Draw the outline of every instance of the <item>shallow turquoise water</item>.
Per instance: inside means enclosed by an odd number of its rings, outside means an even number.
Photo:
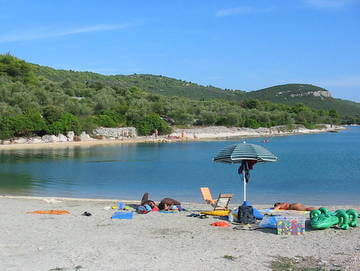
[[[87,148],[24,150],[4,151],[0,152],[0,194],[47,196],[91,197],[104,198],[139,199],[146,190],[156,201],[166,196],[185,201],[201,201],[199,186],[209,186],[215,196],[218,192],[226,192],[235,194],[234,200],[238,202],[242,200],[242,182],[237,172],[238,166],[211,162],[213,157],[225,146],[242,141],[241,139],[224,141],[150,144],[134,144],[114,146],[99,146]],[[360,204],[360,127],[353,127],[343,132],[279,137],[272,138],[269,143],[261,143],[259,138],[245,140],[248,142],[262,145],[279,157],[279,162],[256,164],[251,172],[251,178],[248,188],[248,199],[254,203],[271,203],[275,201],[297,201],[309,204]]]

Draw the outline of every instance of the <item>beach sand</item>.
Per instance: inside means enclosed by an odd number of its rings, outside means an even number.
[[[341,266],[343,270],[360,270],[360,227],[343,230],[333,228],[325,230],[307,230],[303,236],[285,236],[277,235],[274,229],[242,230],[234,230],[234,225],[228,228],[221,228],[209,226],[220,219],[211,217],[203,219],[186,216],[198,210],[210,210],[210,206],[205,204],[187,203],[182,205],[189,211],[169,214],[154,212],[146,214],[135,214],[134,218],[129,220],[110,219],[115,210],[103,209],[117,203],[111,200],[83,200],[56,198],[32,198],[1,196],[0,201],[1,205],[0,214],[0,270],[13,271],[86,270],[252,270],[271,270],[270,265],[278,256],[287,257],[306,263],[316,262],[318,264],[325,265],[328,269]],[[27,213],[36,210],[48,210],[50,209],[62,209],[70,211],[69,215],[48,215]],[[360,206],[330,206],[331,210],[353,207],[359,211]],[[81,216],[84,211],[90,212],[92,216]]]
[[[60,142],[46,143],[30,143],[0,144],[0,151],[5,150],[41,149],[52,149],[82,147],[88,147],[106,145],[131,144],[140,143],[168,143],[175,142],[198,141],[205,141],[227,139],[240,139],[263,137],[267,138],[271,137],[282,136],[308,134],[312,134],[339,131],[346,129],[344,126],[329,126],[328,124],[326,128],[318,129],[307,129],[302,127],[292,131],[283,131],[276,128],[261,128],[255,129],[247,128],[229,127],[219,126],[201,127],[185,129],[175,128],[172,134],[160,136],[139,136],[130,138],[112,139],[102,139],[100,140],[94,139],[83,141]]]

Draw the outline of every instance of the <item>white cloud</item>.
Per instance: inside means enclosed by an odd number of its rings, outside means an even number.
[[[0,43],[35,40],[56,37],[86,33],[96,32],[111,31],[125,28],[129,26],[128,24],[116,25],[111,25],[101,24],[99,25],[87,26],[83,27],[64,29],[60,29],[44,28],[35,30],[31,30],[22,32],[8,33],[9,34],[0,35]]]
[[[242,6],[244,7],[240,7],[225,9],[221,9],[216,12],[216,16],[218,17],[222,17],[234,15],[245,14],[264,13],[270,12],[273,10],[270,8],[257,8],[246,6]]]
[[[304,0],[307,5],[318,8],[331,8],[335,9],[344,7],[345,6],[351,2],[351,0]]]

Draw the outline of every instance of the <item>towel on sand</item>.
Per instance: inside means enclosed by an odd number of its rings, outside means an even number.
[[[29,212],[27,213],[40,214],[48,214],[57,215],[70,214],[70,212],[65,210],[40,210],[36,211]]]

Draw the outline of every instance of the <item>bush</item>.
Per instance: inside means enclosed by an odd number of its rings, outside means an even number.
[[[2,140],[12,138],[14,135],[13,124],[11,119],[7,117],[0,117],[0,139]]]
[[[73,131],[76,133],[74,134],[79,134],[81,131],[81,126],[79,121],[78,118],[70,113],[64,113],[59,120],[50,125],[48,129],[48,133],[53,135],[64,134],[69,131]]]
[[[25,137],[36,135],[44,135],[47,129],[47,125],[45,121],[42,117],[40,113],[36,111],[31,111],[24,114],[17,115],[13,117],[10,117],[10,121],[12,126],[13,134],[15,136],[27,136]]]
[[[260,127],[260,124],[254,119],[246,119],[244,125],[246,127],[256,129]]]
[[[110,116],[106,115],[99,115],[94,117],[94,121],[98,126],[107,127],[116,127],[117,125],[117,124]]]
[[[151,113],[143,118],[140,122],[135,125],[140,136],[141,135],[148,135],[152,134],[156,130],[157,130],[159,134],[167,134],[171,132],[172,131],[171,127],[167,124],[167,122],[163,120],[160,116],[154,113]]]
[[[26,84],[30,83],[34,83],[33,84],[37,82],[36,77],[35,77],[30,64],[13,56],[12,57],[9,53],[4,55],[0,55],[0,75],[5,74],[9,76],[15,81],[20,81]]]

